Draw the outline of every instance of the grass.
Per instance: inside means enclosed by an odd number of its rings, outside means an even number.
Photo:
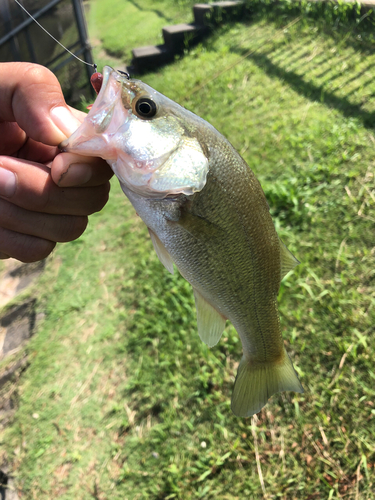
[[[129,64],[131,60],[131,49],[142,46],[163,44],[162,31],[163,26],[193,21],[192,7],[195,2],[191,0],[186,1],[160,0],[155,1],[145,0],[129,0],[124,3],[117,0],[109,0],[105,2],[98,0],[92,0],[89,13],[90,25],[90,34],[92,38],[94,47],[94,54],[98,59],[103,59],[103,51],[107,52],[104,59],[110,57],[120,58]]]
[[[278,232],[301,263],[281,284],[279,304],[284,341],[306,390],[305,394],[279,393],[254,419],[238,419],[230,412],[230,398],[242,344],[229,323],[220,343],[211,350],[202,344],[197,334],[192,288],[178,275],[170,276],[158,261],[144,227],[114,181],[110,202],[101,213],[91,217],[89,228],[77,242],[58,246],[39,282],[39,310],[45,312],[45,320],[27,348],[31,361],[18,389],[18,410],[11,426],[1,435],[3,454],[12,465],[22,498],[33,499],[217,499],[372,499],[375,486],[375,428],[374,349],[375,289],[374,134],[375,100],[371,83],[374,73],[374,44],[368,24],[348,20],[344,23],[304,16],[287,30],[279,29],[297,16],[284,10],[275,15],[260,10],[249,23],[229,25],[167,68],[145,75],[143,80],[208,120],[229,138],[262,182]]]

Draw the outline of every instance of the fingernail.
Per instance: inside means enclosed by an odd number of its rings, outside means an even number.
[[[61,176],[57,184],[61,187],[67,187],[80,186],[86,184],[90,180],[92,176],[92,172],[91,168],[88,164],[72,163],[68,168]]]
[[[0,196],[2,196],[6,198],[11,198],[14,194],[16,190],[16,177],[14,173],[9,170],[0,167]]]
[[[62,106],[53,108],[50,112],[50,115],[53,122],[63,133],[68,138],[72,133],[76,131],[80,124],[80,123],[73,115],[68,109]]]

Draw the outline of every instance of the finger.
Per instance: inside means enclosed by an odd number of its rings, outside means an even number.
[[[26,135],[24,131],[19,127],[17,123],[13,122],[0,122],[0,135],[1,139],[0,144],[0,155],[14,155],[26,141]]]
[[[55,146],[49,146],[33,140],[27,137],[25,132],[21,129],[17,123],[13,122],[0,122],[0,155],[4,155],[15,156],[19,158],[23,158],[40,163],[44,163],[51,162],[55,156],[59,153],[59,149]]]
[[[13,62],[0,64],[0,121],[17,122],[27,135],[37,141],[50,145],[57,145],[76,130],[80,122],[71,112],[66,104],[58,81],[54,74],[45,67],[34,64]]]
[[[53,182],[49,168],[41,164],[4,156],[0,162],[0,197],[20,207],[31,211],[63,215],[80,215],[85,216],[101,210],[108,200],[110,186],[108,182],[99,186],[60,188]]]
[[[0,254],[12,257],[23,262],[33,262],[41,260],[47,257],[53,250],[56,244],[53,242],[36,237],[28,235],[21,234],[4,228],[0,228]]]
[[[81,124],[87,115],[87,112],[84,112],[76,109],[70,106],[68,106],[68,107],[70,111],[77,120],[78,120]]]
[[[38,163],[46,164],[52,162],[56,155],[59,154],[59,149],[55,146],[49,146],[36,141],[30,138],[28,138],[21,148],[20,148],[15,156],[18,158],[29,160]]]
[[[55,242],[65,242],[75,240],[83,233],[86,228],[88,220],[86,216],[56,215],[36,212],[32,212],[24,209],[5,200],[0,199],[0,227],[20,233],[29,235]]]
[[[88,186],[97,186],[106,183],[113,175],[113,173],[107,162],[99,158],[93,157],[87,157],[71,153],[62,153],[55,157],[51,169],[51,175],[55,183],[61,187]]]

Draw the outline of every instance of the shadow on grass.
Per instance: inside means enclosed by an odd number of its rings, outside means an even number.
[[[173,18],[171,18],[165,15],[165,13],[157,9],[150,8],[146,8],[142,7],[139,3],[134,0],[129,0],[129,3],[133,4],[138,10],[142,11],[153,12],[160,18],[164,19],[169,22],[173,22]]]
[[[278,78],[284,81],[297,92],[313,102],[318,101],[338,110],[345,116],[359,118],[365,127],[370,128],[375,127],[375,110],[374,112],[363,109],[363,103],[354,103],[349,100],[348,96],[353,94],[358,89],[370,83],[372,79],[359,82],[358,87],[352,89],[344,96],[339,96],[330,90],[328,90],[324,84],[320,85],[306,80],[306,74],[302,76],[293,71],[284,69],[273,62],[267,54],[258,52],[247,56],[269,76],[274,78]],[[358,78],[369,72],[374,66],[374,64],[370,64],[358,74]],[[356,79],[351,76],[353,72],[350,72],[350,78],[340,85],[344,87]],[[231,49],[235,52],[243,56],[248,50]],[[342,76],[342,74],[336,74],[330,81]],[[334,56],[332,60],[334,63]]]

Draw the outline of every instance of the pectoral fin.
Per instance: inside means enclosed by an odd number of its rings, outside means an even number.
[[[192,213],[191,211],[182,209],[179,220],[176,223],[182,227],[190,234],[195,238],[199,240],[222,238],[226,236],[224,230],[217,225],[213,223],[206,218],[200,215]]]
[[[201,339],[204,343],[210,347],[212,347],[217,344],[220,339],[225,327],[226,319],[212,306],[204,298],[197,290],[193,288],[197,313],[198,332]]]
[[[173,261],[170,255],[156,234],[149,228],[148,228],[151,239],[155,250],[160,261],[168,271],[172,274],[174,273],[173,265]]]
[[[281,280],[285,277],[288,272],[292,270],[300,263],[288,249],[279,237],[280,244],[281,264]]]

